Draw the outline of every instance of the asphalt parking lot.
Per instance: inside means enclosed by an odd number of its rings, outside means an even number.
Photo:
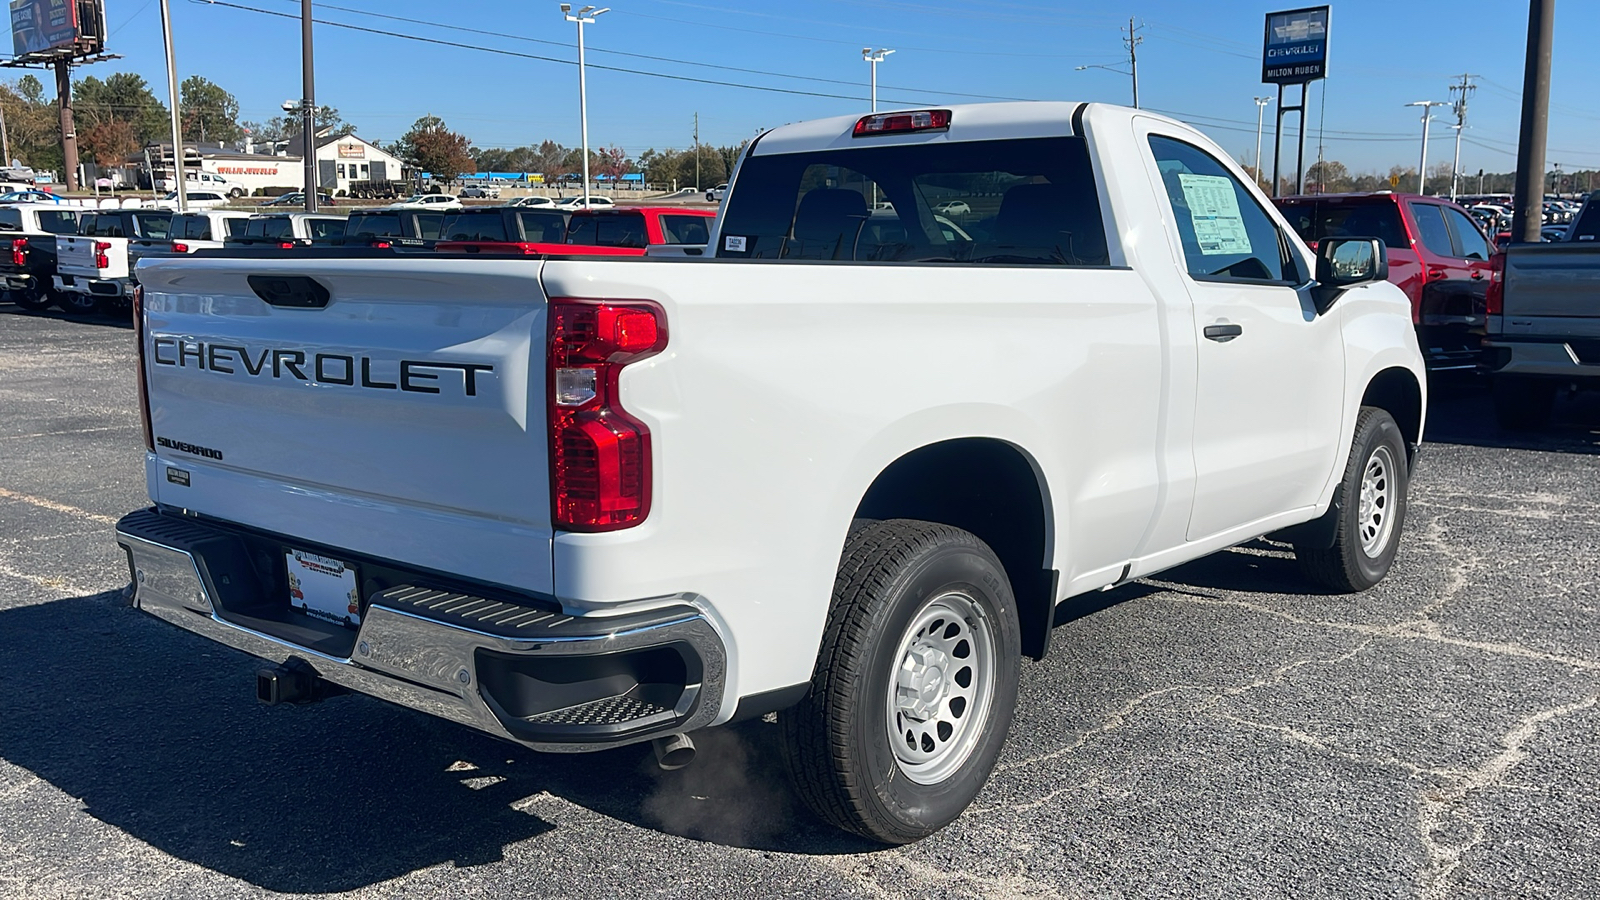
[[[1466,379],[1438,386],[1397,570],[1379,588],[1354,598],[1307,595],[1284,549],[1261,541],[1063,608],[1047,661],[1024,665],[1020,712],[998,770],[972,810],[950,828],[914,846],[882,851],[814,824],[790,795],[778,766],[773,725],[759,722],[705,736],[700,760],[680,773],[660,773],[641,746],[585,756],[540,755],[367,697],[347,696],[300,708],[264,708],[253,699],[253,660],[128,609],[121,595],[129,574],[110,532],[116,517],[145,504],[131,331],[122,320],[29,315],[0,302],[0,895],[8,897],[254,897],[279,893],[427,897],[1566,897],[1600,895],[1600,479],[1600,401],[1563,400],[1552,432],[1512,439],[1495,430],[1484,387]]]

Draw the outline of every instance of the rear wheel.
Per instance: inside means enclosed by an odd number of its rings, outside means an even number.
[[[1348,464],[1334,498],[1339,507],[1333,546],[1325,548],[1295,545],[1295,553],[1304,574],[1320,587],[1339,593],[1363,591],[1377,584],[1387,574],[1397,552],[1407,504],[1409,468],[1404,439],[1395,420],[1387,411],[1370,406],[1360,409]]]
[[[55,295],[55,301],[62,310],[73,315],[91,315],[100,312],[103,308],[103,299],[96,295],[71,291],[63,291]]]
[[[6,292],[6,298],[22,309],[35,312],[42,311],[50,307],[53,301],[48,292],[37,286],[25,289]]]
[[[889,520],[869,524],[850,535],[837,576],[831,609],[809,694],[798,705],[782,713],[785,758],[799,796],[823,819],[843,829],[889,844],[903,844],[928,835],[959,817],[984,785],[1009,730],[1017,694],[1020,638],[1015,604],[1004,569],[989,547],[973,535],[948,526],[913,520]]]
[[[1496,375],[1493,384],[1493,396],[1497,421],[1501,428],[1508,430],[1532,430],[1545,427],[1550,421],[1559,384],[1555,380],[1520,376]]]

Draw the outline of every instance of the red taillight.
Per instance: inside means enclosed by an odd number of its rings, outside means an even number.
[[[1490,254],[1491,270],[1489,283],[1486,290],[1486,315],[1501,315],[1503,310],[1503,300],[1506,256],[1505,251]]]
[[[379,249],[387,249],[392,247],[391,242],[382,240],[372,242],[371,247]]]
[[[28,238],[16,238],[11,241],[11,254],[13,265],[21,267],[26,264],[26,253],[29,246]]]
[[[598,301],[552,297],[549,306],[547,395],[551,434],[551,488],[554,525],[565,530],[589,532],[610,531],[638,524],[648,515],[651,493],[651,450],[649,429],[621,407],[618,386],[622,368],[660,352],[667,344],[666,315],[660,306],[650,301]]]
[[[293,249],[296,245],[294,242],[284,241],[279,243],[279,249]]]
[[[110,268],[109,260],[106,252],[111,248],[110,243],[97,241],[94,245],[96,267],[100,269],[105,269]]]
[[[172,251],[178,253],[186,253],[190,252],[190,247],[186,243],[178,242],[174,242],[172,245]]]
[[[144,439],[147,450],[154,450],[153,429],[149,406],[147,375],[145,360],[145,338],[143,314],[144,289],[142,285],[135,287],[132,297],[132,311],[133,329],[136,337],[138,380],[138,394]]]
[[[945,129],[949,127],[952,113],[948,110],[922,110],[924,111],[900,112],[870,115],[862,118],[854,125],[853,137],[857,137]]]

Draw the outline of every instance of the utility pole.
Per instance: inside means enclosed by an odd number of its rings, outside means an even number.
[[[693,134],[695,169],[695,188],[698,192],[701,188],[700,153],[700,143],[698,133],[698,111],[694,112],[694,129]]]
[[[1452,201],[1456,201],[1460,174],[1460,151],[1467,113],[1468,99],[1476,89],[1470,80],[1478,76],[1465,73],[1460,75],[1461,83],[1450,85],[1450,92],[1454,100],[1454,110],[1457,120],[1455,127],[1455,143],[1450,196]]]
[[[1254,164],[1256,181],[1258,186],[1262,184],[1261,161],[1261,155],[1264,107],[1272,102],[1272,97],[1253,97],[1258,109],[1258,123],[1256,139],[1255,160]]]
[[[1136,48],[1144,39],[1136,33],[1144,26],[1136,26],[1134,18],[1130,16],[1127,34],[1123,39],[1129,53],[1132,84],[1132,92],[1133,108],[1139,108],[1139,97]]]
[[[1429,128],[1432,118],[1431,111],[1432,107],[1450,105],[1444,101],[1416,101],[1405,105],[1411,107],[1422,106],[1422,119],[1423,131],[1419,169],[1418,194],[1425,194],[1427,144],[1429,136]]]
[[[183,147],[180,123],[179,94],[171,27],[169,0],[161,0],[160,7],[168,79],[170,124],[173,150],[174,189],[177,203],[176,207],[179,212],[187,212],[186,167],[186,157]]]
[[[71,86],[70,61],[64,57],[54,61],[59,107],[59,119],[62,138],[64,176],[68,192],[73,192],[79,189],[77,172],[78,164],[78,152],[71,98]]]
[[[1515,192],[1512,240],[1539,243],[1542,218],[1543,168],[1546,160],[1550,77],[1553,36],[1554,0],[1530,0]]]
[[[4,115],[3,105],[0,105],[0,153],[5,157],[0,162],[5,167],[11,167],[11,156],[9,152],[9,146],[8,135]]]
[[[880,49],[874,52],[871,48],[862,48],[863,60],[869,62],[871,70],[871,89],[870,100],[871,104],[870,111],[875,113],[877,109],[877,79],[876,74],[878,64],[882,62],[895,51],[891,49]]]
[[[304,151],[304,210],[308,213],[318,212],[318,196],[315,121],[313,42],[312,0],[302,0],[302,63],[303,73],[302,128]]]

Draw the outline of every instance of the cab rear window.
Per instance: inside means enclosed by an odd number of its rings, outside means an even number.
[[[645,248],[649,242],[643,213],[605,213],[590,215],[575,215],[571,218],[565,244],[634,248]]]
[[[469,241],[504,242],[508,240],[504,219],[500,211],[495,211],[451,214],[444,219],[439,238],[448,241]]]
[[[1108,244],[1088,150],[1083,138],[1039,138],[848,148],[747,158],[741,169],[739,188],[730,194],[716,255],[723,258],[1051,266],[1099,266],[1109,264]]]

